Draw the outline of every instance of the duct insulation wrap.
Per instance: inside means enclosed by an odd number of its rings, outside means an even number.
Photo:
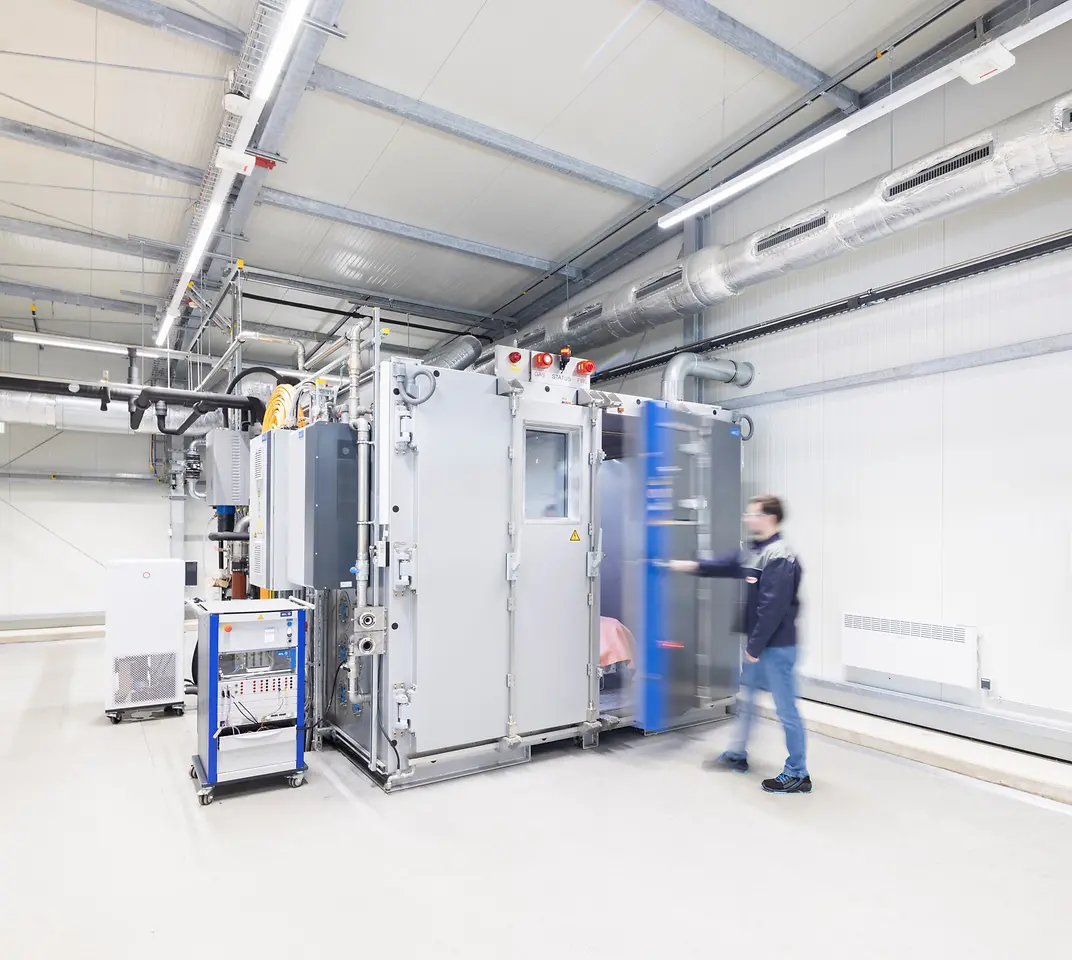
[[[114,400],[105,411],[100,410],[100,400],[0,390],[0,421],[51,427],[61,430],[104,433],[131,434],[136,432],[146,434],[159,433],[153,409],[147,410],[138,431],[131,431],[126,401]],[[203,435],[211,428],[226,425],[221,411],[212,411],[197,420],[185,433],[189,436]],[[169,429],[177,429],[189,415],[189,409],[169,407],[166,423]]]
[[[482,344],[474,335],[463,335],[428,357],[423,362],[427,365],[448,369],[461,370],[467,369],[481,356]]]
[[[723,247],[708,247],[588,303],[565,316],[535,322],[501,343],[552,352],[566,345],[577,351],[624,339],[678,318],[699,312],[736,295],[742,289],[830,259],[844,252],[929,221],[941,219],[983,202],[1008,195],[1028,185],[1072,169],[1072,91],[1035,107]]]

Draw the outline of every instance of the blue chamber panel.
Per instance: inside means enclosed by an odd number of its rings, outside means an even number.
[[[671,414],[664,405],[648,402],[643,408],[640,452],[644,497],[644,531],[642,542],[644,613],[639,642],[643,655],[643,669],[639,677],[637,726],[646,731],[660,731],[667,727],[668,673],[667,651],[663,638],[667,620],[667,585],[669,574],[654,562],[669,559],[670,543],[668,521],[672,520],[674,507],[671,451],[669,447],[672,431],[667,428]]]
[[[219,615],[211,614],[209,624],[209,650],[208,663],[210,668],[206,677],[199,678],[208,685],[209,733],[207,751],[207,767],[206,771],[208,783],[213,784],[217,783],[217,759],[219,739],[216,735],[218,728],[218,685]]]
[[[296,717],[297,748],[296,761],[296,769],[302,769],[304,765],[304,754],[306,713],[305,705],[306,622],[307,614],[304,609],[299,609],[297,616],[297,633],[298,641],[296,654],[297,692]]]

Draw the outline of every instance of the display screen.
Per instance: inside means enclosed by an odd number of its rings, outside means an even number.
[[[219,673],[222,678],[226,678],[277,673],[293,672],[295,668],[295,650],[286,649],[237,653],[227,653],[219,655]]]

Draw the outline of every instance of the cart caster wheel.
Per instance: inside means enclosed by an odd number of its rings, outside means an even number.
[[[122,718],[121,714],[108,714],[108,718],[112,724],[119,724]]]
[[[303,785],[304,781],[304,775],[296,775],[287,777],[290,788],[297,788]]]
[[[196,780],[198,779],[198,774],[195,767],[191,765],[188,772],[191,779]]]
[[[204,806],[210,805],[213,801],[213,795],[210,793],[203,794],[198,794],[199,805]]]
[[[178,706],[173,708],[172,707],[172,711],[175,715],[180,717],[184,715],[184,706]]]

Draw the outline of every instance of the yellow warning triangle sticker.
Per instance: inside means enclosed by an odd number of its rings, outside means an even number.
[[[570,538],[570,542],[580,542],[580,537],[578,531],[574,530]]]

